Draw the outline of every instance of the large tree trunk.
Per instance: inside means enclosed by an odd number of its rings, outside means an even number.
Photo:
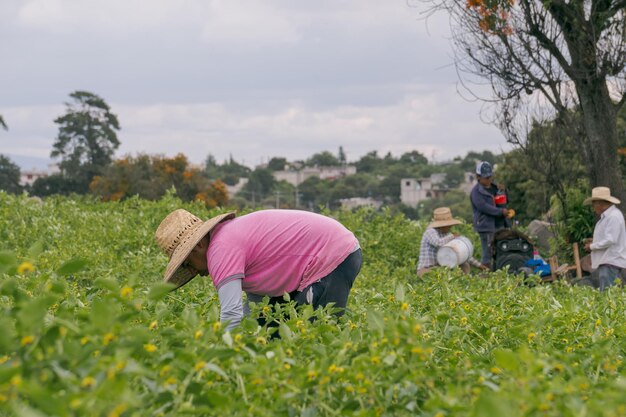
[[[616,124],[616,115],[615,106],[610,97],[605,80],[596,80],[590,84],[587,80],[576,82],[577,89],[581,107],[586,134],[584,138],[585,162],[589,172],[590,181],[592,186],[606,186],[611,189],[611,193],[626,204],[626,195],[620,171],[617,151],[618,147],[618,136]]]

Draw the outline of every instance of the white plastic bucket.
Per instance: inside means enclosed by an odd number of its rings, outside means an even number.
[[[470,240],[463,236],[459,236],[441,247],[439,249],[436,256],[438,265],[450,267],[455,267],[468,261],[472,255],[474,249]]]

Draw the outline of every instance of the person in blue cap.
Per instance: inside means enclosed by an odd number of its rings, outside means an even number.
[[[508,227],[508,220],[514,211],[506,208],[506,196],[502,202],[496,199],[503,194],[504,190],[493,182],[493,167],[488,161],[482,161],[476,166],[477,183],[473,188],[470,194],[470,198],[473,211],[473,228],[479,234],[481,243],[481,263],[486,266],[491,267],[492,252],[491,249],[491,243],[494,234],[497,230]]]

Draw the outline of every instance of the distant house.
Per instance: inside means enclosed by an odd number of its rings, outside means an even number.
[[[477,181],[476,176],[477,175],[471,172],[465,172],[464,175],[464,181],[460,184],[458,188],[463,191],[467,194],[469,195],[470,194],[472,189],[476,183]]]
[[[57,164],[49,164],[47,171],[37,169],[21,170],[20,173],[20,186],[31,186],[37,179],[48,176],[54,173],[58,173],[59,169]]]
[[[445,173],[436,173],[427,178],[418,179],[410,178],[405,178],[401,179],[401,193],[400,198],[402,203],[411,207],[417,207],[420,202],[432,199],[437,199],[443,197],[450,189],[444,186]],[[459,185],[458,189],[463,191],[469,194],[476,181],[475,175],[466,171],[464,175],[464,181]]]
[[[226,188],[228,193],[228,197],[230,198],[240,191],[248,182],[248,178],[242,178],[239,178],[238,183],[234,185],[231,186],[226,184]]]
[[[361,197],[354,197],[350,198],[340,199],[342,209],[350,210],[355,208],[362,207],[372,207],[378,210],[382,206],[383,202],[369,197],[365,198]]]
[[[356,166],[350,165],[344,165],[346,166],[324,167],[307,167],[296,170],[288,170],[276,171],[273,173],[274,177],[277,181],[285,181],[295,186],[298,185],[307,179],[313,177],[318,177],[322,179],[335,179],[356,174]]]

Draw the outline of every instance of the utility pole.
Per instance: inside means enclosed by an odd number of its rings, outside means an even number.
[[[299,196],[298,185],[298,181],[296,181],[295,190],[295,208],[297,209],[299,206]]]
[[[280,190],[276,190],[276,208],[277,210],[280,206]]]

